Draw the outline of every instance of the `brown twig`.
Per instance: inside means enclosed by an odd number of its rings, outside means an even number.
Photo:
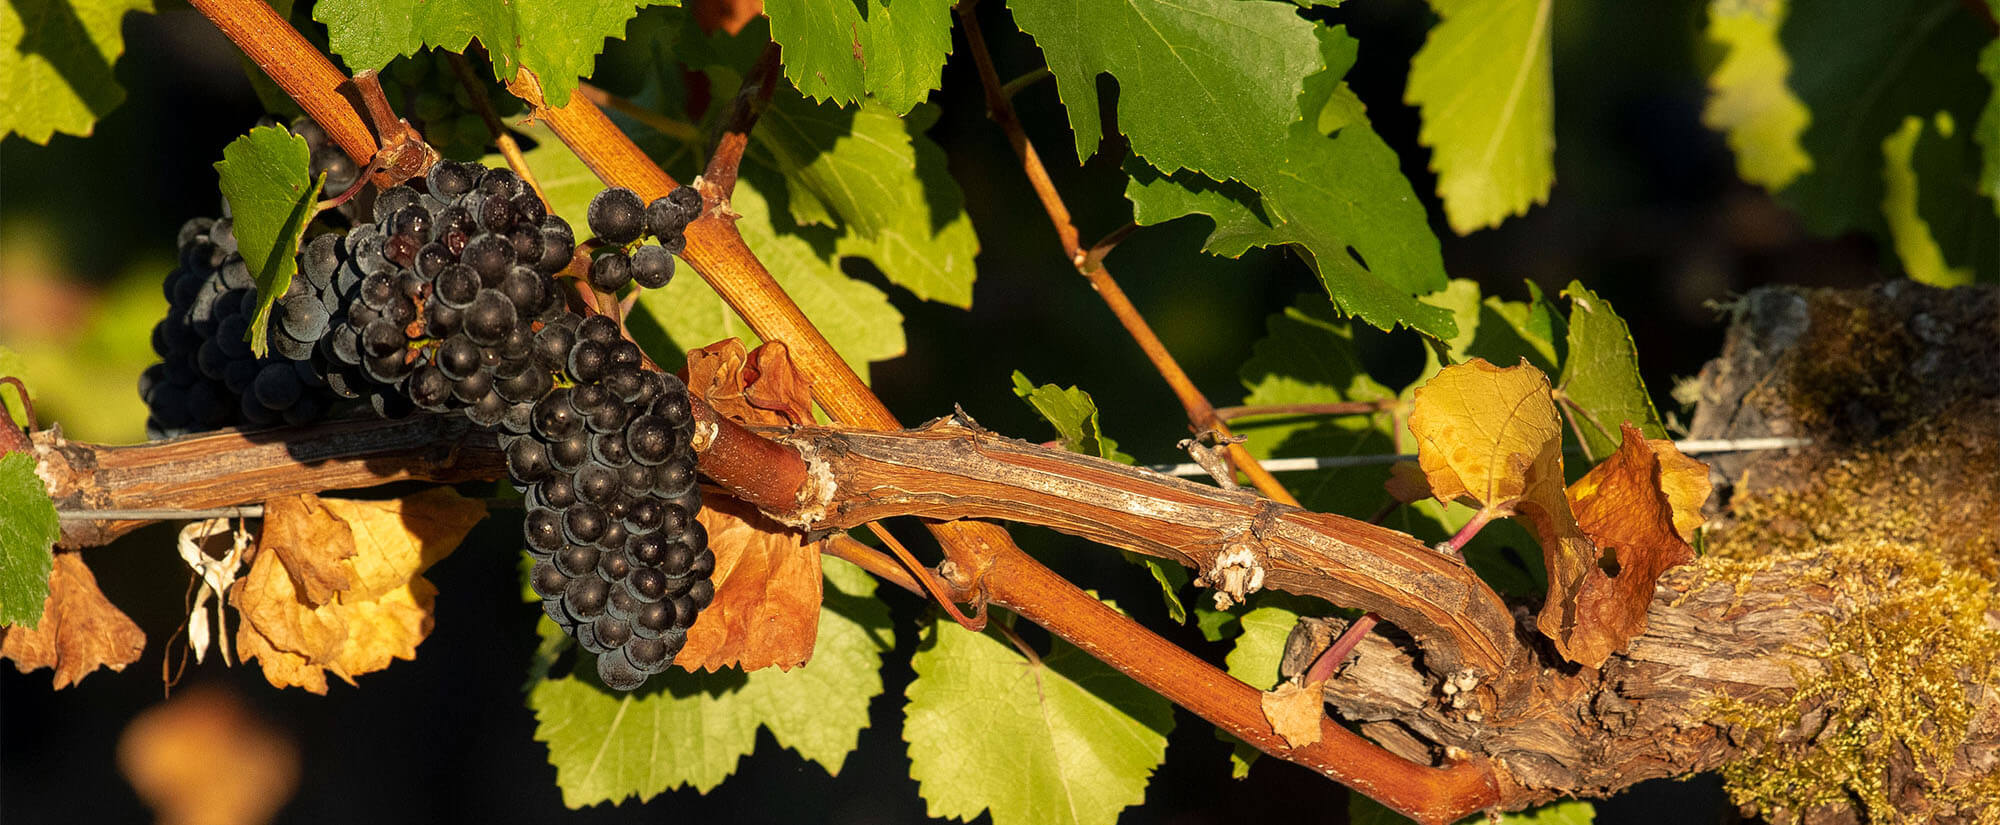
[[[741,161],[756,121],[768,107],[776,82],[780,75],[780,49],[776,42],[767,45],[745,78],[722,121],[706,167],[701,177],[701,189],[709,210],[729,201],[737,180]]]
[[[1235,406],[1218,408],[1214,411],[1219,418],[1230,420],[1253,416],[1299,415],[1305,416],[1374,414],[1394,407],[1399,402],[1395,399],[1384,399],[1375,401],[1365,401]]]
[[[955,622],[970,631],[977,632],[983,629],[988,623],[981,604],[979,616],[969,618],[961,611],[945,591],[945,587],[935,579],[930,570],[917,561],[913,555],[879,522],[871,522],[866,526],[881,540],[890,547],[896,558],[922,585],[927,594],[946,611]]]
[[[1025,175],[1043,205],[1068,260],[1099,295],[1178,398],[1194,431],[1217,430],[1228,436],[1225,422],[1217,416],[1212,404],[1188,376],[1100,261],[1092,261],[1089,251],[1081,247],[1078,231],[1066,206],[1023,129],[993,65],[970,0],[960,0],[958,12],[985,91],[990,117],[1002,128],[1021,162]],[[1298,501],[1239,443],[1228,447],[1229,458],[1259,491],[1278,502],[1297,505]]]
[[[921,597],[926,595],[924,590],[905,568],[889,557],[849,536],[838,535],[821,542],[822,553],[847,561],[886,581],[896,585],[913,594]]]
[[[584,97],[598,107],[612,109],[652,129],[698,149],[703,139],[702,135],[693,125],[667,116],[587,83],[580,83],[575,93]]]
[[[487,95],[483,84],[475,74],[469,62],[461,53],[446,52],[447,61],[462,87],[466,90],[474,110],[479,114],[493,137],[497,147],[511,170],[521,177],[535,192],[546,208],[549,204],[547,196],[525,159],[518,142],[502,122]]]
[[[192,5],[219,28],[254,64],[276,83],[352,158],[358,168],[367,166],[377,152],[377,142],[351,100],[342,91],[349,79],[262,0],[190,0]]]

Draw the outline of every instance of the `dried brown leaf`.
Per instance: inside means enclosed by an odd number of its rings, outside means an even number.
[[[101,666],[117,671],[137,660],[144,651],[145,637],[139,627],[107,600],[98,587],[94,576],[78,552],[57,552],[55,557],[41,621],[36,628],[6,627],[0,641],[0,658],[11,659],[23,674],[43,667],[53,668],[53,689],[68,687]]]
[[[234,694],[216,687],[196,687],[137,715],[121,734],[117,754],[119,768],[162,825],[260,825],[271,821],[295,791],[300,777],[300,748],[290,736],[257,716]]]
[[[789,426],[801,426],[813,423],[812,408],[812,383],[791,361],[786,345],[779,341],[766,342],[750,353],[750,361],[755,373],[748,386],[746,396],[750,404],[760,409],[776,412],[785,417]]]
[[[1286,681],[1273,690],[1261,693],[1260,700],[1265,717],[1274,732],[1284,739],[1292,749],[1317,743],[1321,737],[1321,722],[1324,717],[1322,691],[1324,681],[1301,685]]]
[[[1430,498],[1434,495],[1419,463],[1408,461],[1397,461],[1391,467],[1391,476],[1384,484],[1385,490],[1400,504],[1409,504]]]
[[[430,633],[436,588],[419,574],[452,551],[486,511],[483,504],[442,488],[390,501],[354,501],[304,496],[300,506],[280,509],[284,519],[308,519],[313,523],[284,526],[285,535],[326,536],[325,545],[297,548],[290,554],[258,552],[248,575],[232,590],[231,601],[243,618],[236,641],[243,660],[257,659],[273,686],[297,686],[323,695],[328,672],[352,684],[354,676],[386,668],[394,659],[414,659],[416,646]],[[303,564],[340,568],[349,586],[315,602],[297,586],[300,578],[289,568],[294,558]]]
[[[786,670],[806,663],[812,656],[821,604],[823,580],[816,547],[802,543],[800,534],[767,518],[750,505],[726,496],[707,496],[699,519],[709,534],[709,546],[715,555],[715,598],[689,632],[687,642],[674,661],[683,668],[712,670],[730,665],[751,671],[774,665]]]
[[[719,413],[740,423],[756,426],[793,426],[811,423],[811,384],[792,364],[785,346],[777,342],[763,344],[754,351],[746,352],[741,342],[732,338],[688,352],[686,382],[692,394],[703,399]]]
[[[1551,610],[1544,608],[1541,627],[1572,660],[1594,668],[1644,630],[1657,578],[1668,568],[1694,560],[1693,550],[1675,529],[1675,510],[1662,486],[1661,462],[1638,428],[1625,422],[1621,448],[1569,488],[1570,506],[1579,524],[1600,554],[1574,591],[1559,594],[1551,587],[1551,606],[1560,598],[1574,605],[1572,622],[1550,626]]]
[[[354,586],[349,565],[345,564],[356,553],[351,533],[341,521],[325,516],[317,496],[295,495],[266,500],[264,528],[259,539],[260,546],[277,553],[296,590],[307,604],[326,604],[337,593]]]

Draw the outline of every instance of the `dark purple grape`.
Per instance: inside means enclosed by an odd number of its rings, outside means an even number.
[[[598,193],[589,204],[586,215],[587,223],[594,235],[610,243],[623,245],[637,239],[644,229],[645,221],[645,205],[633,191],[622,187],[610,187]]]

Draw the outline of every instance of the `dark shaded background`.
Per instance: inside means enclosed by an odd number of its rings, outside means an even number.
[[[1722,324],[1710,303],[1765,283],[1848,285],[1882,278],[1877,250],[1863,240],[1813,241],[1760,191],[1736,181],[1724,142],[1698,122],[1710,49],[1701,38],[1703,3],[1558,3],[1556,24],[1557,184],[1547,206],[1466,239],[1451,235],[1430,202],[1451,274],[1478,279],[1486,293],[1522,299],[1528,278],[1552,293],[1576,277],[1614,303],[1631,324],[1645,373],[1664,413],[1674,378],[1693,374],[1718,346]],[[363,677],[361,691],[336,683],[327,698],[268,688],[256,668],[196,667],[185,684],[226,683],[302,743],[306,780],[281,822],[905,822],[924,818],[897,729],[922,603],[884,588],[900,629],[871,726],[835,780],[761,734],[757,753],[710,795],[671,791],[647,804],[566,811],[520,695],[536,611],[514,599],[518,525],[495,518],[428,575],[438,584],[437,627],[418,660]],[[1109,434],[1143,461],[1174,461],[1173,442],[1187,434],[1177,403],[1068,263],[998,130],[987,121],[970,63],[955,58],[934,101],[945,110],[932,135],[946,147],[984,247],[972,313],[891,294],[907,318],[911,354],[875,367],[877,391],[907,423],[946,413],[957,402],[995,431],[1046,438],[1048,430],[1010,391],[1009,372],[1092,391]],[[39,218],[67,273],[99,283],[139,261],[167,258],[182,221],[218,211],[212,161],[261,114],[233,50],[201,17],[183,9],[126,18],[129,52],[116,71],[131,96],[88,140],[60,137],[44,148],[13,139],[0,144],[0,224]],[[186,571],[173,552],[171,529],[159,525],[86,555],[109,596],[149,633],[148,656],[122,674],[98,673],[75,688],[52,694],[46,673],[0,672],[0,813],[7,822],[140,822],[151,818],[112,763],[116,736],[133,715],[161,698],[161,645],[181,620]],[[1242,396],[1235,374],[1270,314],[1319,285],[1298,258],[1280,249],[1225,262],[1198,252],[1207,227],[1197,218],[1137,232],[1108,260],[1122,284],[1201,387],[1220,405]],[[1228,780],[1227,750],[1201,721],[1180,712],[1166,763],[1124,822],[1221,823],[1281,817],[1336,822],[1344,817],[1343,791],[1296,767],[1265,759],[1244,782]],[[1420,3],[1354,0],[1325,16],[1349,25],[1363,47],[1351,81],[1421,194],[1433,190],[1414,109],[1401,104],[1404,73],[1430,22]],[[1128,221],[1115,142],[1078,167],[1053,83],[1040,83],[1016,101],[1088,241]],[[1163,618],[1150,584],[1112,555],[1040,530],[1015,530],[1021,541],[1084,586],[1101,590],[1151,621]],[[1715,822],[1729,814],[1715,781],[1652,784],[1599,806],[1599,822]],[[1015,32],[999,2],[980,8],[1004,78],[1040,64],[1031,41]],[[1372,332],[1358,336],[1384,382],[1397,387],[1416,372],[1411,340]],[[1227,650],[1182,627],[1174,638],[1218,662]],[[105,393],[132,393],[128,376],[106,377]]]

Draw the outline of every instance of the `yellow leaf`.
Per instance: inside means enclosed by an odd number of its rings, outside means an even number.
[[[1436,498],[1447,503],[1465,497],[1495,516],[1511,515],[1533,486],[1553,483],[1559,499],[1562,481],[1560,426],[1548,378],[1527,364],[1503,369],[1476,357],[1464,364],[1446,367],[1416,392],[1409,426],[1418,443],[1420,465]]]
[[[325,694],[327,672],[352,683],[354,676],[383,669],[395,659],[414,659],[416,647],[432,630],[435,587],[419,574],[451,552],[484,514],[484,504],[441,488],[400,499],[385,501],[321,499],[308,495],[267,507],[265,533],[274,540],[295,541],[302,536],[314,537],[314,543],[257,553],[249,574],[232,592],[231,600],[242,616],[237,643],[243,660],[257,659],[270,683]],[[344,581],[346,586],[316,600],[298,583]],[[294,566],[315,572],[301,576]]]
[[[800,534],[765,517],[752,506],[726,496],[708,496],[697,519],[708,532],[708,546],[715,556],[715,567],[711,577],[716,597],[689,630],[685,646],[675,657],[675,664],[690,671],[732,666],[751,671],[774,665],[786,670],[807,663],[815,646],[822,596],[823,581],[817,546],[802,543]]]
[[[12,659],[23,674],[45,666],[54,669],[53,686],[57,690],[76,683],[100,666],[117,671],[138,659],[143,652],[145,636],[136,624],[107,600],[97,585],[94,577],[77,552],[58,552],[55,556],[41,620],[35,628],[9,626],[0,631],[0,658]]]
[[[1266,719],[1273,731],[1286,740],[1289,747],[1298,748],[1317,743],[1321,737],[1321,721],[1324,717],[1322,691],[1325,682],[1312,683],[1303,686],[1287,681],[1273,690],[1261,694],[1260,701]]]

